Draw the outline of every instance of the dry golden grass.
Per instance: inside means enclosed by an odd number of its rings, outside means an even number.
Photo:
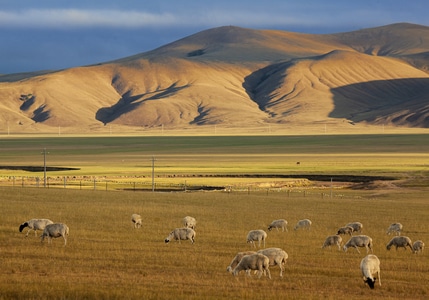
[[[426,191],[411,190],[374,197],[363,191],[335,191],[334,198],[324,197],[316,190],[305,194],[293,191],[289,196],[285,193],[165,193],[84,191],[57,189],[1,188],[2,198],[0,205],[2,220],[0,227],[1,252],[0,299],[65,299],[129,299],[133,298],[156,299],[338,299],[342,298],[353,299],[369,298],[386,299],[424,299],[428,297],[429,259],[427,252],[417,255],[401,250],[388,252],[384,246],[392,238],[384,232],[391,222],[401,222],[404,226],[403,235],[429,242],[428,211]],[[267,247],[282,247],[289,255],[284,277],[279,279],[279,268],[271,267],[272,278],[248,278],[242,273],[236,278],[226,272],[226,267],[237,252],[252,249],[245,241],[247,231],[253,229],[265,229],[271,220],[283,217],[289,221],[289,232],[268,232]],[[371,236],[374,241],[374,252],[381,260],[382,286],[371,290],[363,284],[359,269],[360,260],[365,256],[365,250],[359,254],[352,249],[345,253],[336,249],[320,249],[326,236],[335,233],[337,228],[351,221],[361,221],[364,225],[363,233]],[[41,244],[39,239],[30,234],[28,238],[17,230],[22,222],[34,217],[44,217],[70,225],[70,234],[66,248],[61,239],[55,239],[51,245]],[[181,220],[186,214],[197,218],[196,241],[194,245],[188,242],[164,244],[164,239],[171,229],[181,226]],[[314,227],[309,231],[293,231],[294,222],[303,218],[311,218]],[[133,212],[143,215],[143,229],[134,229],[130,217]]]

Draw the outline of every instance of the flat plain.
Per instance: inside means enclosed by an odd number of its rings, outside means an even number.
[[[0,299],[126,299],[138,297],[148,299],[359,299],[363,297],[382,299],[424,299],[428,297],[429,259],[427,252],[415,254],[403,249],[387,251],[385,246],[392,237],[386,234],[387,227],[395,221],[404,224],[403,235],[429,242],[427,183],[429,143],[426,135],[361,135],[356,136],[256,137],[170,137],[24,138],[2,139],[0,165],[41,165],[43,148],[48,150],[48,165],[80,168],[76,171],[47,172],[50,177],[73,176],[120,176],[150,179],[152,156],[156,158],[158,180],[173,180],[212,184],[252,186],[251,192],[238,190],[209,192],[151,192],[108,190],[81,190],[64,188],[0,187],[1,199],[0,249],[1,253]],[[248,277],[241,273],[235,278],[225,269],[237,252],[254,249],[246,241],[247,231],[254,229],[266,229],[271,221],[280,217],[289,221],[288,232],[268,231],[267,247],[282,247],[289,256],[282,279],[277,266],[270,267],[273,279]],[[360,261],[366,254],[366,250],[342,252],[337,249],[320,249],[325,238],[347,223],[358,220],[364,224],[363,232],[374,239],[374,252],[381,260],[381,285],[372,290],[363,284],[359,268]],[[302,174],[391,176],[394,180],[344,185],[336,182],[287,185],[286,179],[268,178],[273,174]],[[30,233],[28,237],[18,231],[19,224],[32,218],[49,218],[56,222],[65,222],[71,229],[66,247],[61,239],[55,239],[51,245]],[[193,245],[188,241],[164,243],[164,239],[172,229],[182,226],[181,220],[186,214],[197,218],[196,241]],[[294,223],[303,218],[310,218],[314,222],[310,231],[293,230]],[[132,212],[143,215],[143,228],[135,229],[131,222]],[[30,172],[2,169],[0,176],[28,176]],[[231,174],[265,174],[267,177],[229,178]],[[206,174],[226,175],[221,177],[197,176]],[[281,187],[262,190],[261,186]],[[29,176],[42,176],[40,171]]]

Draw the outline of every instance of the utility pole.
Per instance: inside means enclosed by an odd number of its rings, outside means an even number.
[[[152,192],[154,192],[155,188],[154,176],[155,172],[155,160],[156,160],[154,156],[153,155],[151,160],[152,162]]]
[[[43,152],[44,160],[44,185],[45,189],[47,185],[46,167],[46,157],[47,151],[46,153],[46,148],[44,148],[42,154]]]

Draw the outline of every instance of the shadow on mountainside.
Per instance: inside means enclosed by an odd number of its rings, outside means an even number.
[[[334,118],[344,118],[354,122],[360,122],[365,121],[370,123],[379,124],[391,123],[397,125],[416,127],[429,127],[429,105],[428,101],[429,93],[429,78],[410,78],[406,79],[382,80],[365,82],[343,86],[331,90],[334,101],[334,110],[330,113],[329,117]]]

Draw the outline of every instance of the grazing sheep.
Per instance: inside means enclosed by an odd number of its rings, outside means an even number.
[[[337,245],[338,246],[338,250],[341,250],[342,237],[339,235],[331,235],[326,238],[325,241],[322,246],[322,249],[326,247],[330,247],[329,248],[333,245]]]
[[[425,245],[423,241],[419,240],[418,240],[414,242],[412,248],[413,246],[413,253],[417,254],[418,252],[422,253]]]
[[[247,237],[247,243],[252,243],[255,248],[256,248],[255,241],[258,241],[258,245],[260,248],[261,244],[261,241],[263,241],[263,245],[265,248],[265,242],[267,237],[267,233],[263,230],[252,230],[248,232]]]
[[[134,224],[134,228],[140,228],[142,225],[142,219],[140,215],[138,214],[132,214],[131,219],[131,220]]]
[[[266,256],[260,253],[254,253],[256,254],[245,255],[231,273],[235,276],[237,276],[238,275],[240,271],[246,271],[247,275],[250,276],[250,270],[256,270],[258,274],[258,278],[260,278],[261,277],[263,273],[268,275],[268,276],[271,280],[271,276],[269,268],[269,258]]]
[[[411,250],[413,253],[413,248],[411,239],[409,237],[405,236],[397,236],[393,238],[392,238],[386,246],[386,250],[390,250],[392,246],[395,246],[397,251],[398,247],[402,247],[406,250],[407,245]]]
[[[360,233],[362,232],[363,224],[359,222],[353,222],[345,225],[346,227],[348,226],[353,228],[353,232],[357,232]]]
[[[268,226],[268,230],[270,231],[274,228],[276,228],[278,232],[280,227],[284,233],[284,231],[289,231],[287,230],[287,226],[288,222],[287,221],[283,219],[278,219],[280,220],[276,220],[272,221],[270,225]]]
[[[372,253],[373,252],[372,247],[373,243],[371,238],[369,236],[363,235],[358,235],[350,238],[349,240],[343,247],[344,252],[346,252],[350,247],[354,247],[359,254],[360,252],[358,248],[359,247],[365,247],[368,253],[370,249]]]
[[[351,236],[353,232],[354,231],[352,227],[348,226],[344,226],[346,227],[342,227],[338,229],[337,234],[337,235],[341,235],[341,234],[345,235],[347,234]]]
[[[375,275],[376,273],[378,277],[379,285],[381,286],[380,266],[380,262],[377,256],[372,254],[370,254],[361,260],[360,267],[363,277],[364,283],[367,283],[371,289],[374,289],[374,285],[376,280]]]
[[[52,238],[57,238],[62,236],[64,240],[64,246],[66,246],[67,241],[67,237],[69,234],[69,229],[67,225],[62,223],[55,223],[53,224],[48,224],[43,231],[42,235],[41,236],[41,242],[43,242],[45,237],[49,238],[48,239],[48,243],[51,244],[52,242]]]
[[[178,240],[180,244],[181,239],[182,240],[190,240],[192,244],[195,242],[195,238],[196,234],[194,230],[190,228],[177,228],[172,231],[169,234],[165,239],[165,243],[169,243],[172,239],[177,240]]]
[[[185,228],[188,228],[195,229],[196,225],[196,223],[197,223],[195,218],[188,216],[187,216],[183,218],[183,224]]]
[[[309,230],[312,223],[311,220],[307,219],[302,219],[304,220],[299,220],[296,225],[295,224],[294,230],[300,229],[302,229],[300,228]]]
[[[29,232],[32,230],[34,230],[35,236],[37,235],[37,230],[39,230],[43,231],[47,224],[53,224],[53,222],[51,220],[47,219],[32,219],[28,221],[23,223],[19,226],[19,232],[22,232],[25,227],[29,227],[29,228],[26,234],[26,237],[28,237]]]
[[[247,251],[243,252],[238,252],[236,256],[233,259],[230,264],[227,268],[227,271],[231,273],[233,270],[238,264],[245,255],[255,254],[257,252],[253,251]]]
[[[391,224],[387,230],[387,234],[390,235],[391,233],[395,233],[397,235],[401,235],[401,233],[403,226],[401,223],[395,223]]]
[[[269,258],[269,262],[270,266],[273,266],[278,265],[280,269],[280,277],[282,277],[283,276],[284,266],[288,257],[288,255],[283,249],[279,248],[266,248],[268,249],[263,249],[256,252],[266,256]]]

